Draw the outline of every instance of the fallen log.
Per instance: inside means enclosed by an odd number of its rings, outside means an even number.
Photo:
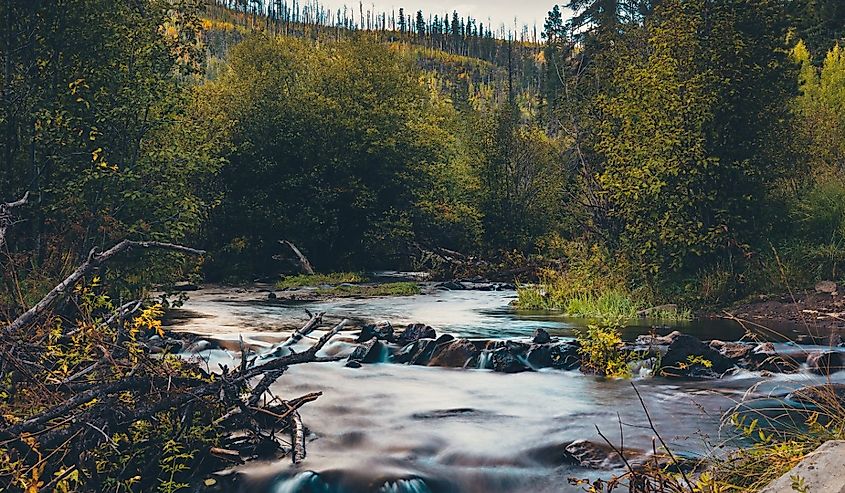
[[[162,249],[197,255],[204,255],[205,251],[169,243],[144,241],[123,240],[105,252],[99,253],[96,248],[91,250],[86,260],[72,273],[49,292],[37,303],[6,327],[2,332],[5,336],[19,331],[37,321],[61,299],[65,297],[79,281],[106,262],[117,255],[134,248],[157,249]]]

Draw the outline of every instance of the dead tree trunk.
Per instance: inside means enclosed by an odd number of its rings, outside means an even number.
[[[306,256],[291,242],[287,240],[281,240],[280,243],[288,246],[294,253],[297,257],[304,273],[312,275],[316,274],[310,262]]]
[[[12,209],[25,205],[28,201],[29,196],[29,192],[26,192],[22,198],[13,202],[0,204],[0,249],[5,245],[6,230],[13,224],[13,221]]]

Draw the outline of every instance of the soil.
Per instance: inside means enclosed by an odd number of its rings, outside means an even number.
[[[795,334],[824,337],[845,335],[845,293],[820,293],[813,291],[772,296],[761,296],[757,298],[740,302],[718,313],[710,314],[714,318],[735,318],[739,321],[754,326],[759,325],[779,330],[789,326]],[[771,327],[772,321],[777,327]]]

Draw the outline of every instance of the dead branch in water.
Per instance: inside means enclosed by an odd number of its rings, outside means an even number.
[[[204,251],[167,243],[125,241],[100,254],[94,249],[80,266],[30,309],[0,331],[0,379],[14,398],[11,407],[0,401],[5,417],[0,419],[0,457],[21,467],[20,477],[26,478],[35,469],[52,484],[60,482],[69,471],[77,471],[90,485],[98,485],[100,453],[123,454],[125,447],[153,447],[153,453],[162,453],[148,437],[138,444],[117,443],[116,436],[130,436],[141,422],[147,428],[175,422],[179,427],[156,439],[177,439],[196,423],[199,430],[212,430],[224,438],[202,449],[196,460],[205,468],[216,468],[257,457],[288,455],[295,464],[305,459],[305,429],[299,410],[322,395],[318,392],[291,399],[263,398],[290,366],[334,360],[318,354],[348,322],[344,320],[305,350],[258,364],[244,357],[234,369],[222,366],[218,374],[209,374],[197,361],[191,362],[167,354],[168,348],[185,346],[180,339],[136,328],[130,333],[134,318],[143,316],[142,302],[132,301],[110,308],[109,312],[72,322],[66,329],[38,322],[51,319],[51,310],[63,299],[77,296],[72,288],[110,259],[133,248],[158,248],[198,255]],[[284,342],[292,346],[321,325],[323,314],[319,313]],[[139,472],[158,465],[158,460],[146,465],[143,461],[112,473],[148,478]],[[0,471],[0,490],[6,490],[15,475]],[[71,350],[75,356],[70,365],[65,358]]]

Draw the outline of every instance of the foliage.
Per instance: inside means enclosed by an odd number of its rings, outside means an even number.
[[[25,455],[7,444],[0,448],[0,484],[15,490],[37,491],[43,488],[58,491],[84,491],[89,490],[174,492],[185,488],[191,480],[216,463],[208,454],[210,447],[219,445],[223,430],[213,422],[225,412],[215,399],[200,398],[202,405],[194,405],[185,410],[164,410],[155,414],[153,419],[136,419],[128,429],[107,428],[98,432],[107,434],[106,439],[74,454],[62,453],[62,444],[54,449],[40,449],[39,441],[32,439],[30,444],[31,454]],[[161,306],[155,304],[145,307],[136,316],[128,316],[123,330],[118,330],[106,320],[117,310],[97,277],[88,284],[77,286],[71,300],[78,308],[78,314],[72,320],[54,316],[30,335],[34,339],[42,338],[47,342],[41,358],[24,373],[5,364],[2,369],[4,383],[0,411],[8,424],[19,423],[38,416],[40,412],[74,393],[72,389],[89,387],[102,382],[117,382],[130,378],[162,378],[176,386],[184,379],[213,381],[197,366],[168,353],[151,359],[143,342],[161,334]],[[148,397],[128,391],[114,397],[103,397],[90,403],[87,409],[111,405],[114,412],[139,412],[149,406]],[[67,424],[66,416],[60,416],[53,429],[60,429]],[[102,355],[105,347],[112,348],[107,359]],[[38,344],[32,343],[29,350],[34,350]],[[157,394],[162,389],[154,389],[150,393]]]
[[[314,287],[326,285],[349,284],[367,282],[368,279],[363,274],[350,272],[339,272],[337,273],[308,275],[304,274],[293,276],[287,276],[277,283],[276,287],[280,289],[287,289],[305,287]]]
[[[611,378],[631,378],[631,370],[628,364],[630,357],[622,348],[623,344],[618,324],[608,324],[601,325],[591,325],[584,331],[578,331],[577,336],[582,371],[593,373]]]
[[[0,51],[6,65],[0,126],[0,188],[4,195],[30,190],[33,208],[27,208],[20,218],[31,226],[17,229],[9,244],[10,256],[4,256],[3,270],[14,270],[18,285],[36,290],[31,296],[38,297],[71,265],[77,264],[94,247],[103,247],[125,237],[179,241],[195,234],[206,215],[211,199],[202,188],[209,175],[219,169],[218,142],[206,130],[203,120],[188,108],[196,72],[201,68],[203,51],[200,43],[197,0],[118,2],[99,0],[75,0],[61,4],[53,2],[13,2],[0,5],[0,16],[11,21]],[[142,269],[128,261],[108,285],[116,291],[137,293],[151,283],[166,282],[191,270],[167,254],[150,260]],[[4,276],[2,290],[11,290],[10,277]]]

